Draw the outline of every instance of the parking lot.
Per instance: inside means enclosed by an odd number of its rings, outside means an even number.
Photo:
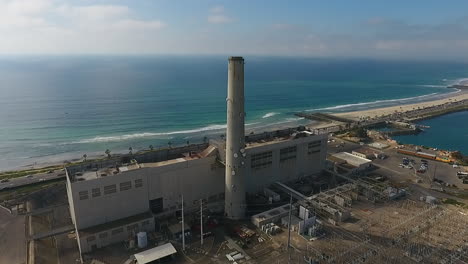
[[[455,185],[457,188],[468,190],[468,184],[463,184],[463,181],[457,177],[457,173],[461,168],[455,168],[451,165],[447,163],[415,157],[397,153],[396,149],[388,149],[383,151],[388,157],[383,160],[377,159],[372,162],[379,168],[381,173],[400,181],[411,180],[415,181],[420,180],[422,184],[430,185],[428,187],[447,187],[447,184],[451,186]],[[416,172],[421,168],[422,160],[427,160],[427,170],[423,173]],[[399,165],[403,163],[403,158],[408,158],[410,161],[409,167],[403,167]],[[434,181],[435,178],[438,181]]]

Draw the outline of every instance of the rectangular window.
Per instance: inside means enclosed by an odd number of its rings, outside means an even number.
[[[127,181],[129,182],[124,182],[120,183],[120,191],[123,191],[131,189],[132,185],[131,181]]]
[[[321,146],[321,141],[314,141],[309,143],[308,144],[308,154],[311,154],[315,153],[320,152],[320,148],[317,150],[316,148]]]
[[[137,231],[138,229],[138,224],[134,224],[134,225],[127,226],[127,232]]]
[[[80,191],[79,194],[79,198],[80,200],[84,200],[89,198],[88,195],[88,191]]]
[[[120,228],[112,230],[112,235],[116,235],[123,232],[123,228]]]
[[[136,179],[135,182],[135,188],[138,188],[143,186],[143,180],[141,179]]]
[[[106,231],[105,233],[103,233],[99,234],[99,238],[102,239],[107,238],[108,234]]]
[[[106,195],[114,193],[116,193],[116,185],[114,184],[112,185],[104,186],[104,194]]]
[[[92,197],[94,197],[92,198],[97,197],[101,196],[101,192],[100,188],[93,188],[92,191]]]
[[[268,152],[259,153],[257,154],[253,154],[251,157],[251,168],[256,169],[266,168],[272,164],[272,151],[268,151]]]
[[[290,147],[284,148],[280,150],[280,162],[281,162],[292,159],[296,158],[297,147],[295,146]]]
[[[91,242],[96,240],[96,237],[94,236],[89,236],[91,237],[87,237],[87,242]]]

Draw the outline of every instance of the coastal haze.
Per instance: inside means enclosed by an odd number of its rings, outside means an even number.
[[[0,211],[0,264],[54,264],[59,263],[106,264],[147,264],[151,263],[192,264],[271,264],[275,263],[342,264],[366,263],[411,264],[468,263],[468,1],[298,0],[288,2],[279,0],[205,0],[189,1],[107,0],[85,1],[61,0],[0,0]]]
[[[217,138],[224,132],[226,122],[224,101],[226,97],[225,84],[227,80],[225,56],[84,56],[79,57],[61,56],[5,56],[0,62],[0,88],[2,92],[0,108],[0,118],[2,122],[0,145],[0,170],[80,159],[84,153],[90,157],[103,156],[106,149],[110,149],[112,153],[127,152],[130,146],[136,151],[152,145],[156,148],[167,147],[169,142],[173,145],[183,145],[189,142],[202,142],[204,137]],[[468,64],[460,63],[423,62],[350,59],[331,59],[264,57],[253,56],[246,63],[246,123],[246,130],[255,132],[311,122],[294,116],[294,112],[309,111],[344,112],[427,101],[459,94],[460,90],[447,87],[457,83],[468,75]],[[442,141],[436,142],[440,148],[453,148],[453,144],[446,147]]]

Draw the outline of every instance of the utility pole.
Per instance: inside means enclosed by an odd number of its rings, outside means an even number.
[[[203,199],[200,199],[200,224],[201,240],[201,246],[203,246]]]
[[[292,208],[292,193],[290,193],[289,213],[288,231],[288,240],[287,247],[289,262],[291,259],[290,248],[291,230],[291,226]]]
[[[184,253],[185,251],[185,234],[184,217],[184,204],[183,193],[181,197],[182,206],[181,210],[182,220],[182,246]]]

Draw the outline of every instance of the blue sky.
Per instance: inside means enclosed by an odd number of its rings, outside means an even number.
[[[235,1],[207,0],[0,0],[0,54],[211,54],[270,55],[324,57],[358,57],[440,59],[468,59],[468,0],[437,1],[433,0],[331,0],[327,1],[309,0],[282,1],[276,0],[239,0]]]

